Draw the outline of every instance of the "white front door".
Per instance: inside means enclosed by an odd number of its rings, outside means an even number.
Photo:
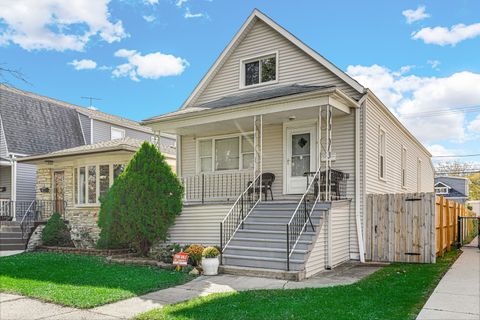
[[[285,163],[286,167],[286,190],[287,194],[302,194],[305,192],[307,184],[306,172],[310,172],[315,170],[315,147],[316,143],[314,127],[292,128],[286,127],[286,159]]]

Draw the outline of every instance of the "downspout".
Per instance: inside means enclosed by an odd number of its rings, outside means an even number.
[[[10,156],[11,170],[11,192],[10,199],[13,203],[12,207],[13,213],[13,221],[16,221],[16,202],[17,182],[17,160],[15,156],[16,155],[11,154]]]
[[[360,138],[361,134],[360,129],[361,124],[360,122],[361,108],[364,108],[365,113],[365,103],[367,96],[365,93],[359,101],[359,105],[360,107],[355,110],[355,177],[355,219],[356,223],[357,239],[359,250],[360,261],[363,263],[365,262],[365,252],[364,239],[362,227],[361,210],[361,201],[363,201],[365,189],[364,191],[364,187],[361,193],[360,191],[360,165],[362,162],[364,166],[365,157],[361,157],[360,152]],[[365,150],[365,143],[363,146]],[[363,123],[363,124],[365,128],[365,123]]]

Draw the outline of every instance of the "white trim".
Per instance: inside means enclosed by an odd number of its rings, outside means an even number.
[[[436,187],[437,187],[438,184],[442,184],[443,186],[448,188],[451,189],[451,187],[444,183],[445,182],[439,181],[433,186]]]
[[[365,255],[364,240],[362,230],[361,222],[360,203],[361,199],[360,184],[360,161],[361,163],[360,154],[360,109],[356,109],[354,114],[355,118],[355,137],[354,152],[356,161],[354,166],[355,178],[354,184],[355,190],[355,198],[354,202],[355,208],[355,219],[357,236],[357,240],[359,251],[359,256],[360,262],[365,263]],[[352,253],[350,253],[350,257],[352,258]]]
[[[240,60],[240,65],[239,72],[240,70],[239,81],[239,88],[240,90],[256,88],[269,85],[275,84],[279,82],[279,50],[258,54],[257,55],[241,59]],[[275,80],[265,82],[261,82],[261,65],[260,60],[269,58],[274,56],[276,61]],[[245,85],[245,64],[255,61],[259,61],[259,84]]]
[[[85,144],[87,144],[87,141],[86,140],[84,131],[82,122],[80,118],[80,114],[81,113],[77,112],[77,116],[79,121],[80,126],[83,138]]]
[[[93,140],[94,135],[94,131],[93,129],[94,123],[93,118],[90,118],[90,144],[93,144],[94,142],[94,138]]]
[[[257,9],[254,9],[253,11],[230,42],[217,59],[183,104],[180,109],[186,108],[194,99],[209,83],[218,70],[234,50],[238,41],[242,40],[244,34],[252,26],[255,19],[261,20],[278,32],[303,51],[351,86],[360,93],[364,92],[365,88],[347,74],[332,63],[316,52],[301,41],[285,29]]]
[[[125,129],[119,128],[120,127],[110,126],[110,140],[114,140],[113,136],[113,132],[116,131],[122,135],[120,138],[114,138],[117,139],[121,139],[125,138],[126,133]],[[159,143],[160,145],[160,140],[161,136],[159,136]]]

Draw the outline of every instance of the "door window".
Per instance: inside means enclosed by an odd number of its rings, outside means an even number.
[[[291,161],[291,176],[304,176],[304,173],[310,171],[310,142],[311,140],[310,133],[303,133],[301,134],[292,134],[292,144],[291,148],[292,152]]]

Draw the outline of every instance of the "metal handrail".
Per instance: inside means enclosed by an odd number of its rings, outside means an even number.
[[[23,215],[22,219],[20,223],[20,225],[22,233],[22,238],[25,239],[26,228],[26,224],[25,219],[29,214],[31,211],[32,206],[34,205],[36,201],[34,200],[32,200],[32,201],[28,207],[25,211]]]
[[[290,258],[293,253],[296,246],[301,237],[309,222],[313,231],[315,231],[315,228],[311,220],[311,215],[320,197],[320,185],[317,186],[317,194],[315,194],[315,184],[319,184],[319,177],[321,168],[318,168],[313,177],[312,181],[308,185],[306,190],[302,196],[290,220],[286,225],[286,238],[287,248],[286,252],[287,266],[287,270],[291,269],[290,268]],[[307,208],[309,200],[307,198],[311,193],[312,186],[314,188],[313,193],[315,199],[311,208]],[[301,226],[301,230],[295,230],[297,234],[293,234],[291,228],[293,221],[298,222],[297,227]],[[294,240],[293,246],[291,246],[292,241],[290,240]],[[294,239],[289,239],[293,236]],[[303,214],[303,217],[300,215]]]
[[[244,222],[261,199],[261,192],[258,193],[258,199],[254,199],[257,195],[256,189],[257,181],[260,181],[262,175],[261,173],[251,182],[250,182],[243,192],[238,197],[223,220],[220,223],[220,248],[222,253],[240,227],[243,227]],[[247,208],[245,208],[245,201],[247,201]],[[253,199],[247,198],[252,195]],[[253,186],[252,193],[250,191]],[[257,187],[261,189],[261,186]],[[246,209],[247,211],[245,216]],[[226,226],[226,230],[224,230]]]

